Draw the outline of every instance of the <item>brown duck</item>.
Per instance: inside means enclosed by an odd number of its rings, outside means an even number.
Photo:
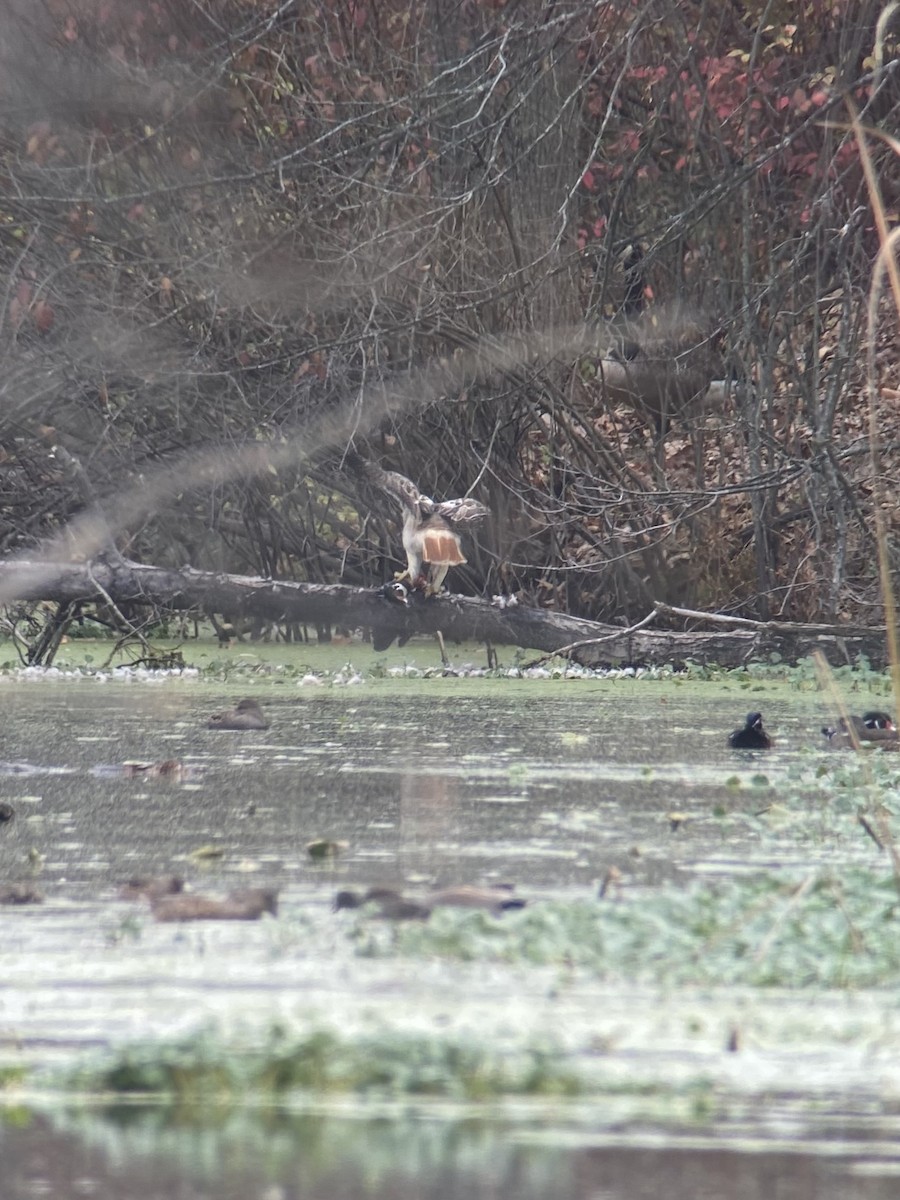
[[[0,885],[0,904],[18,905],[43,903],[44,898],[43,893],[32,885],[24,883],[12,883]]]
[[[393,920],[426,920],[431,914],[431,909],[419,902],[404,898],[400,892],[392,888],[372,887],[363,892],[359,892],[349,889],[339,891],[336,895],[333,904],[334,911],[345,909],[360,909],[370,904],[377,905],[376,917]]]
[[[407,898],[394,889],[375,887],[361,893],[350,890],[344,890],[337,893],[333,906],[335,910],[360,908],[368,904],[378,905],[377,916],[393,920],[427,919],[436,907],[456,907],[480,909],[496,914],[501,912],[525,907],[526,900],[512,895],[512,889],[507,887],[479,887],[471,885],[459,885],[434,891],[420,898]]]
[[[162,922],[182,922],[198,920],[258,920],[265,912],[277,917],[278,907],[278,893],[276,889],[255,888],[230,891],[224,899],[196,894],[164,895],[151,900],[151,909],[156,920]]]
[[[207,728],[211,729],[232,730],[264,730],[269,728],[269,723],[258,702],[252,698],[243,698],[232,708],[223,712],[215,714],[208,719]]]
[[[433,908],[442,906],[484,909],[496,913],[524,908],[526,904],[525,900],[512,894],[512,887],[502,886],[481,887],[472,885],[459,885],[434,891],[425,897],[425,903]]]
[[[857,745],[877,745],[886,750],[900,750],[900,732],[896,728],[892,719],[887,713],[873,710],[860,716],[854,715],[840,718],[837,727],[822,727],[822,733],[830,747],[841,748],[853,747]]]

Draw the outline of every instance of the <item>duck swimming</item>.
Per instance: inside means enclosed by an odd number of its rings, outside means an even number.
[[[252,698],[243,698],[232,708],[223,712],[215,714],[208,719],[207,728],[211,729],[234,730],[264,730],[269,728],[269,722],[257,701]]]
[[[829,746],[836,748],[855,748],[858,744],[877,745],[884,749],[895,750],[900,748],[900,734],[889,715],[885,713],[870,711],[861,716],[853,715],[841,717],[836,727],[822,727],[822,734],[827,739]]]
[[[407,899],[396,889],[384,887],[372,887],[363,892],[346,889],[336,893],[332,906],[334,911],[363,908],[369,904],[377,906],[376,916],[381,919],[398,920],[427,920],[431,913],[431,909],[425,905],[416,901]]]
[[[772,747],[774,742],[771,736],[764,730],[762,722],[762,714],[758,712],[749,712],[744,727],[736,730],[729,737],[729,746],[734,749],[768,749]]]
[[[276,889],[262,888],[232,890],[224,899],[197,894],[181,893],[151,898],[151,910],[156,920],[162,922],[183,922],[195,920],[258,920],[265,911],[276,917],[278,910],[278,893]]]
[[[44,899],[43,893],[33,886],[25,883],[11,883],[0,885],[0,904],[17,905],[42,903]]]
[[[862,722],[868,729],[872,730],[877,729],[897,732],[895,724],[892,717],[886,712],[879,710],[870,710],[862,714]]]
[[[495,913],[505,911],[522,909],[527,905],[525,900],[512,894],[512,888],[504,886],[481,887],[472,885],[459,885],[440,889],[429,894],[423,900],[431,908],[445,906],[483,909]]]
[[[472,885],[458,885],[434,891],[420,898],[407,898],[394,888],[374,887],[360,893],[350,889],[337,892],[333,905],[334,910],[361,908],[370,903],[378,906],[377,917],[396,920],[427,919],[436,907],[456,907],[480,909],[496,914],[525,907],[527,901],[512,894],[512,888],[504,886],[479,887]]]

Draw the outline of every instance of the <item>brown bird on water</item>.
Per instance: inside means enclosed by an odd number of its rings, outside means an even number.
[[[264,730],[269,728],[269,723],[257,701],[252,698],[243,698],[233,708],[211,716],[207,723],[207,728],[211,729],[232,730],[238,731],[245,730]]]
[[[370,903],[378,905],[378,917],[397,920],[427,919],[436,907],[457,907],[479,909],[498,915],[502,912],[525,907],[527,901],[512,894],[512,889],[504,886],[492,887],[479,887],[471,885],[459,885],[434,891],[422,897],[407,898],[395,889],[376,887],[361,893],[346,889],[337,893],[333,906],[335,910],[360,908]]]
[[[341,890],[336,895],[332,906],[335,912],[345,909],[360,909],[369,904],[377,905],[377,917],[392,920],[427,920],[431,913],[431,909],[420,902],[406,899],[396,889],[373,887],[361,893],[350,889]]]
[[[840,718],[837,727],[822,727],[822,733],[831,748],[851,748],[857,745],[877,745],[886,750],[900,750],[900,734],[889,714],[876,710],[870,710],[861,716],[853,715]]]
[[[425,897],[425,903],[432,907],[458,907],[483,909],[496,913],[524,908],[526,904],[525,900],[512,894],[512,888],[504,886],[481,887],[472,885],[457,885],[435,891]]]
[[[224,899],[196,894],[165,895],[151,900],[151,909],[156,920],[162,922],[183,922],[195,920],[258,920],[266,911],[276,917],[278,910],[278,893],[276,889],[254,888],[231,891]]]
[[[0,885],[0,904],[18,905],[43,903],[44,898],[43,893],[31,885],[23,883],[12,883]]]

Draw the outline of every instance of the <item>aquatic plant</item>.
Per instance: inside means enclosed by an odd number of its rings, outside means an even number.
[[[77,1088],[120,1094],[161,1096],[178,1103],[229,1106],[253,1098],[280,1097],[299,1092],[426,1096],[472,1101],[512,1094],[527,1096],[571,1096],[580,1092],[580,1084],[555,1045],[533,1044],[510,1049],[449,1037],[386,1032],[380,1035],[343,1036],[330,1029],[316,1029],[299,1035],[274,1024],[263,1038],[241,1046],[211,1027],[174,1043],[133,1045],[79,1067],[67,1081]]]
[[[577,969],[598,978],[643,983],[806,988],[895,986],[900,980],[900,942],[895,933],[900,902],[891,874],[863,869],[835,871],[825,868],[801,876],[773,872],[680,888],[672,886],[612,903],[584,900],[538,904],[500,919],[481,913],[436,912],[428,923],[392,930],[392,936],[375,934],[359,944],[357,952],[368,955],[452,958],[467,962],[496,961]]]

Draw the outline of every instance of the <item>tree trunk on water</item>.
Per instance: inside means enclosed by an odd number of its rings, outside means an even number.
[[[479,599],[455,595],[416,600],[407,608],[386,599],[379,590],[293,582],[198,571],[188,567],[172,570],[117,559],[83,563],[0,562],[0,602],[29,599],[61,602],[99,602],[173,610],[192,610],[258,617],[269,621],[375,629],[383,646],[391,639],[441,631],[446,638],[516,645],[550,654],[563,652],[584,665],[713,663],[731,667],[775,654],[792,663],[818,649],[834,664],[845,664],[862,654],[878,665],[884,661],[884,630],[830,626],[744,623],[738,630],[721,628],[715,632],[685,632],[648,629],[645,624],[627,630],[550,611],[519,606],[504,607]],[[726,624],[730,619],[712,614],[684,614],[658,606],[657,612]]]

